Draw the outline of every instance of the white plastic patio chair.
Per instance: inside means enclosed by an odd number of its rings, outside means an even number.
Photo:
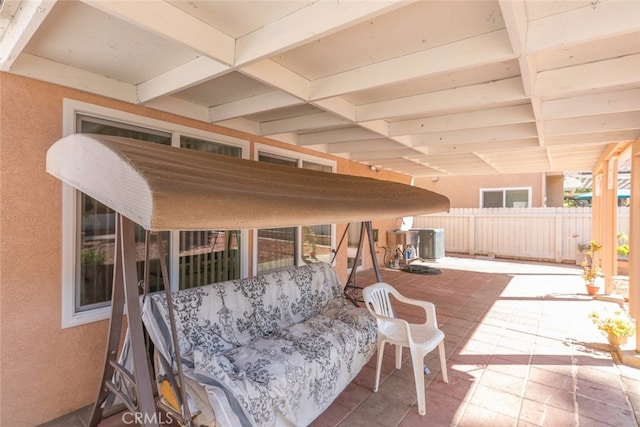
[[[405,297],[389,284],[383,283],[377,283],[363,288],[363,298],[369,312],[376,318],[378,326],[378,347],[376,373],[374,392],[378,390],[385,343],[396,345],[396,369],[400,369],[402,360],[402,347],[409,347],[412,362],[416,388],[419,414],[426,415],[424,376],[424,357],[438,346],[443,381],[448,384],[448,380],[444,344],[445,335],[437,326],[435,305],[430,302]],[[400,302],[424,308],[426,319],[424,324],[411,324],[404,320],[395,317],[395,312],[389,297],[390,294]]]

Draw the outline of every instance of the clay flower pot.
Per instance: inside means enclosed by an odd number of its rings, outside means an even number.
[[[608,333],[607,338],[610,344],[615,347],[626,344],[628,340],[628,337],[624,336],[616,336]]]
[[[599,286],[591,284],[586,284],[586,288],[588,295],[593,296],[595,296],[598,292],[600,288]]]

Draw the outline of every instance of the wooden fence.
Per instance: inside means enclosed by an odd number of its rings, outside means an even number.
[[[578,208],[496,208],[452,209],[447,213],[418,216],[414,217],[413,228],[444,228],[445,251],[475,255],[494,255],[498,257],[565,262],[575,262],[577,253],[577,245],[589,240],[591,236],[591,208],[582,207]],[[618,214],[618,230],[629,235],[629,207],[620,207]]]

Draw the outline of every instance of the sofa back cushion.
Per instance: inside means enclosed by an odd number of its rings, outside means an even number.
[[[337,298],[342,299],[342,288],[332,267],[324,262],[269,273],[246,279],[228,281],[172,293],[174,311],[181,353],[188,359],[194,348],[213,354],[250,343],[257,338],[265,336],[316,315],[322,312],[330,300]],[[145,316],[153,322],[165,323],[158,328],[164,331],[164,337],[170,349],[169,323],[165,293],[158,293],[150,296],[145,304]]]

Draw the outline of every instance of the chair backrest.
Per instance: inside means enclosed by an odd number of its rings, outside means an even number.
[[[394,288],[388,284],[380,282],[363,288],[363,298],[368,310],[373,314],[386,317],[395,317],[395,313],[390,299],[388,294],[395,294],[396,292]]]

